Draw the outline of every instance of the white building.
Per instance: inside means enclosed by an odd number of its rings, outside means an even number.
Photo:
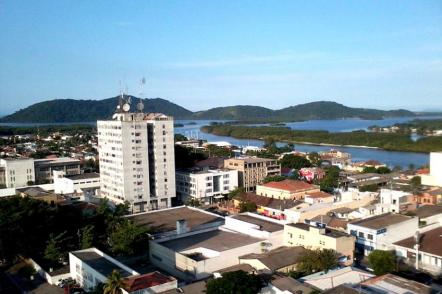
[[[380,203],[376,204],[377,212],[379,214],[390,212],[394,213],[398,213],[402,211],[407,210],[407,206],[411,203],[413,199],[413,195],[409,193],[398,190],[385,189],[381,189],[379,196],[380,198]]]
[[[35,177],[34,162],[32,158],[19,158],[15,159],[9,158],[0,159],[0,184],[2,184],[8,188],[23,187],[28,185],[28,182],[35,182]]]
[[[160,113],[152,113],[146,114],[141,112],[135,113],[129,112],[131,106],[127,103],[123,104],[121,102],[112,120],[97,121],[98,135],[98,147],[100,163],[101,197],[106,197],[116,203],[123,203],[128,201],[135,212],[171,207],[171,198],[175,197],[174,131],[173,126],[173,118]]]
[[[422,183],[423,185],[436,186],[442,186],[442,152],[431,152],[430,155],[430,174],[428,175],[422,175],[421,177]]]
[[[86,173],[77,175],[69,176],[64,176],[64,172],[60,171],[54,171],[54,182],[53,184],[54,188],[54,192],[58,194],[71,194],[78,193],[91,196],[96,195],[96,191],[100,188],[100,175],[97,173]]]
[[[238,187],[238,170],[220,169],[201,169],[199,170],[186,170],[176,171],[176,185],[177,195],[183,203],[192,198],[208,204],[212,203],[217,199],[223,198],[231,191]]]
[[[393,243],[411,236],[415,233],[418,228],[418,218],[397,214],[388,213],[375,216],[353,222],[347,224],[347,232],[356,237],[356,248],[360,253],[364,253],[364,255],[369,255],[372,251],[377,249],[382,250],[390,250],[394,249]]]

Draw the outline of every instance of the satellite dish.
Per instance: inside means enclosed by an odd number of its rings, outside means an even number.
[[[140,101],[141,102],[137,103],[137,110],[141,112],[144,108],[144,104]]]
[[[128,112],[130,109],[130,104],[126,103],[123,105],[123,111]]]

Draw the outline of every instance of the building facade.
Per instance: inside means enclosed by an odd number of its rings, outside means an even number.
[[[271,182],[256,186],[256,194],[262,196],[273,198],[281,199],[302,200],[307,195],[311,193],[319,193],[320,191],[319,186],[313,185],[302,181],[286,179],[278,182]]]
[[[246,192],[255,191],[256,189],[256,185],[261,184],[266,176],[275,176],[281,174],[281,168],[277,161],[273,159],[260,158],[252,157],[242,157],[238,158],[232,158],[224,160],[224,167],[229,169],[238,170],[238,185],[245,188]]]
[[[183,203],[184,203],[190,199],[195,199],[207,204],[213,203],[217,199],[221,199],[238,186],[238,171],[226,169],[208,169],[204,170],[182,170],[176,172],[176,185],[177,195]]]
[[[116,203],[129,202],[134,212],[159,209],[171,206],[171,198],[175,197],[175,175],[173,118],[163,114],[153,113],[148,114],[125,111],[120,107],[111,120],[97,121],[98,135],[98,146],[100,165],[101,197],[105,197]]]
[[[22,187],[26,186],[30,183],[35,181],[35,175],[33,159],[31,158],[24,158],[12,159],[6,158],[4,159],[0,159],[0,185],[3,185],[4,188],[11,188]]]
[[[77,175],[81,173],[80,168],[80,160],[72,158],[62,157],[61,158],[39,159],[34,160],[35,175],[35,179],[37,184],[41,183],[41,184],[53,182],[53,171],[61,171],[68,176],[73,175]]]

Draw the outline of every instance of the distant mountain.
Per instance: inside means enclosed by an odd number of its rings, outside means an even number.
[[[0,119],[0,122],[35,123],[48,123],[87,122],[95,121],[98,119],[105,119],[110,118],[115,111],[118,101],[117,97],[100,100],[88,100],[58,99],[37,103],[6,116]],[[180,106],[161,98],[143,99],[145,112],[159,112],[174,116],[176,118],[187,118],[191,116],[192,112]],[[131,95],[131,100],[134,102],[139,99]]]
[[[414,112],[402,109],[386,111],[373,109],[357,108],[351,108],[335,102],[325,101],[314,102],[292,106],[278,110],[274,110],[258,106],[242,105],[213,108],[205,111],[193,112],[173,103],[161,98],[143,99],[146,112],[159,112],[173,116],[177,119],[207,119],[247,121],[296,121],[314,119],[337,119],[346,118],[379,119],[386,117],[393,117],[416,116]],[[114,112],[115,108],[118,103],[118,97],[99,100],[87,100],[59,99],[41,102],[32,105],[7,116],[0,118],[0,122],[31,123],[55,123],[78,122],[87,122],[110,118]],[[131,95],[133,103],[139,99]]]

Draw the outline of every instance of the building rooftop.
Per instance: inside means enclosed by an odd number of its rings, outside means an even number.
[[[171,282],[175,280],[174,278],[167,276],[156,271],[157,272],[152,272],[147,274],[134,276],[129,277],[124,279],[125,284],[124,289],[130,293],[140,290],[152,287]]]
[[[38,164],[36,165],[48,164],[67,163],[80,163],[80,160],[78,159],[66,157],[60,157],[58,158],[50,158],[38,159],[34,159],[34,163]]]
[[[351,235],[341,231],[335,230],[329,228],[325,228],[325,234],[323,234],[332,238],[333,238],[347,237]],[[310,231],[311,227],[312,228],[318,229],[318,227],[312,226],[308,224],[302,223],[292,223],[286,225],[289,226],[307,231]]]
[[[86,251],[80,251],[70,252],[84,262],[86,264],[92,268],[106,277],[110,275],[113,270],[118,270],[122,277],[128,277],[132,275],[132,273],[126,270],[97,253],[91,250]]]
[[[243,193],[237,196],[236,199],[243,199],[246,201],[255,203],[256,205],[270,208],[283,210],[292,208],[300,204],[305,203],[302,201],[297,201],[289,199],[284,199],[284,200],[268,197],[256,195],[255,193],[247,192],[248,193]]]
[[[392,293],[415,294],[422,294],[431,293],[432,291],[430,287],[424,284],[414,281],[410,280],[391,274],[386,274],[386,275],[375,277],[364,282],[360,284],[362,284],[363,293]]]
[[[39,197],[44,196],[53,195],[53,193],[47,191],[40,187],[36,186],[34,187],[30,187],[20,188],[16,189],[17,191],[26,195],[30,197]]]
[[[374,274],[355,268],[351,267],[343,267],[345,268],[334,269],[327,272],[318,272],[311,275],[302,277],[298,280],[313,286],[321,290],[327,290],[340,285],[347,284],[357,284],[362,282],[373,277]],[[331,293],[336,293],[334,292],[328,292]]]
[[[235,158],[231,158],[226,160],[236,160],[243,161],[245,163],[253,163],[266,162],[270,162],[277,161],[274,159],[263,158],[253,157],[239,157]]]
[[[269,269],[273,271],[295,264],[298,262],[305,252],[307,250],[301,246],[297,246],[289,247],[283,246],[278,248],[277,248],[266,253],[258,254],[253,253],[244,255],[239,257],[240,261],[241,260],[257,259]]]
[[[348,286],[344,284],[338,286],[327,290],[321,293],[324,294],[361,294],[361,292]]]
[[[204,281],[200,281],[188,284],[175,289],[170,290],[163,292],[160,293],[165,294],[175,294],[179,293],[180,294],[184,293],[189,294],[202,294],[206,293],[206,285],[207,281],[202,280]]]
[[[442,227],[441,227],[420,234],[420,245],[419,249],[420,251],[428,253],[442,257]],[[415,240],[414,236],[402,240],[395,243],[396,245],[408,248],[414,250]]]
[[[349,224],[353,225],[357,225],[362,227],[366,227],[372,229],[381,229],[391,225],[397,224],[408,220],[412,219],[412,217],[399,214],[387,213],[383,214],[351,222]]]
[[[226,231],[220,230],[213,230],[210,231],[185,237],[173,239],[173,240],[162,242],[161,245],[177,252],[179,252],[199,248],[204,248],[220,252],[247,245],[262,241],[262,239],[255,238],[248,235]]]
[[[315,198],[315,199],[318,198],[323,198],[334,197],[333,195],[322,191],[318,191],[320,192],[311,192],[307,193],[306,197]]]
[[[442,206],[440,205],[425,205],[416,209],[414,212],[418,218],[426,218],[434,215],[441,214],[442,214]]]
[[[212,223],[214,224],[218,223],[223,226],[224,222],[224,218],[204,211],[187,207],[175,207],[177,208],[166,209],[155,211],[142,213],[130,216],[128,217],[138,224],[147,226],[154,233],[159,233],[168,232],[176,230],[176,222],[183,219],[187,221],[188,230],[197,230],[201,226]]]
[[[314,289],[310,287],[306,284],[304,284],[290,277],[278,277],[270,282],[272,285],[285,293],[295,293],[304,294],[311,293]],[[284,291],[288,291],[289,292],[284,292]]]
[[[251,223],[260,226],[263,231],[272,232],[280,231],[284,229],[283,225],[282,225],[269,221],[259,218],[255,217],[245,214],[237,214],[239,215],[232,216],[232,218],[249,223]]]
[[[92,179],[95,178],[99,178],[100,176],[100,174],[98,173],[84,173],[82,174],[66,176],[65,177],[70,179],[73,180]]]
[[[238,271],[240,270],[249,273],[253,273],[255,270],[251,265],[247,264],[238,264],[233,266],[232,266],[218,270],[217,272],[222,274],[223,273]]]
[[[285,179],[285,180],[277,182],[271,182],[263,184],[262,185],[262,186],[270,188],[278,189],[293,192],[300,192],[308,190],[317,189],[318,189],[318,187],[314,185],[302,181],[287,179]]]

